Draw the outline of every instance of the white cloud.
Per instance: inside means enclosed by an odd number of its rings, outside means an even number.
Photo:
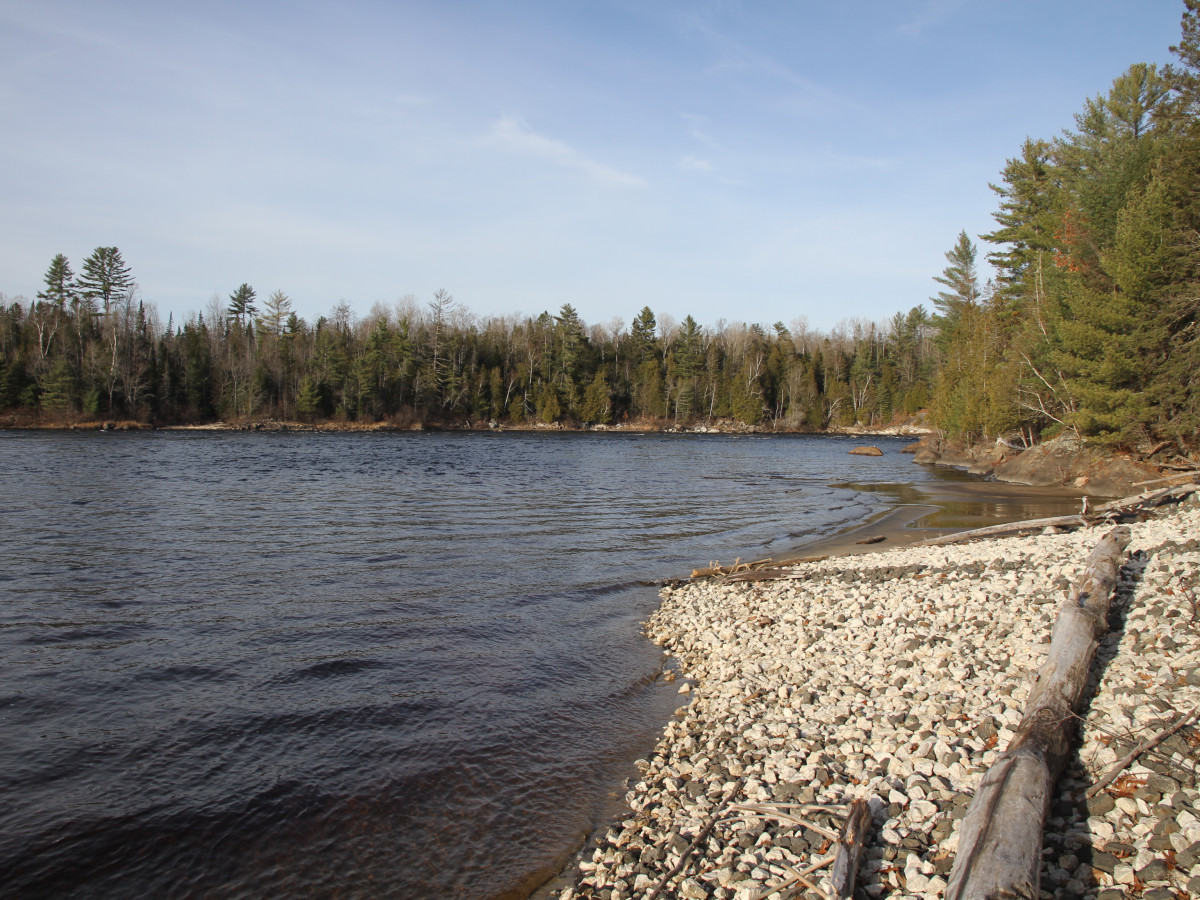
[[[643,187],[647,184],[642,178],[619,170],[592,159],[559,140],[545,136],[529,130],[513,117],[503,117],[493,125],[490,136],[493,141],[514,152],[551,163],[562,168],[573,170],[599,183],[620,187],[631,188]]]
[[[682,157],[679,163],[680,168],[689,171],[711,172],[714,167],[712,163],[707,160],[690,155]]]

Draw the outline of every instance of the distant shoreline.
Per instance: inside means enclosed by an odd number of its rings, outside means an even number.
[[[310,423],[272,419],[190,424],[162,424],[132,420],[94,420],[70,422],[55,422],[9,416],[7,420],[0,418],[0,430],[99,431],[287,432],[318,433],[480,432],[485,433],[503,432],[547,434],[558,433],[711,434],[771,434],[911,437],[916,440],[934,432],[927,426],[904,423],[885,426],[848,426],[819,430],[805,428],[767,427],[725,420],[709,423],[674,424],[639,421],[609,425],[575,425],[560,423],[501,423],[494,421],[473,421],[403,425],[390,422],[367,423],[328,421]]]

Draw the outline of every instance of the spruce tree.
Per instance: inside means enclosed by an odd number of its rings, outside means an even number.
[[[640,365],[654,352],[657,342],[656,332],[657,324],[654,314],[649,306],[645,306],[635,318],[631,326],[630,335],[634,362]]]
[[[580,412],[581,417],[586,423],[595,424],[606,424],[611,421],[612,404],[611,399],[611,393],[606,374],[603,370],[598,370],[592,381],[585,390]]]

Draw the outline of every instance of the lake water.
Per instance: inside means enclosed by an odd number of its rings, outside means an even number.
[[[633,758],[649,750],[680,698],[658,678],[664,657],[639,631],[658,599],[650,580],[686,574],[695,565],[770,554],[858,522],[889,505],[887,494],[830,487],[843,481],[922,482],[940,477],[897,452],[904,440],[880,439],[884,458],[848,456],[852,438],[639,435],[118,433],[0,432],[0,897],[520,898],[555,871],[608,811]]]

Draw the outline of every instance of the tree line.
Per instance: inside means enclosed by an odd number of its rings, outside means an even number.
[[[443,289],[422,305],[411,297],[358,318],[344,301],[310,324],[281,290],[264,297],[245,282],[181,324],[161,321],[152,304],[139,300],[133,273],[116,247],[98,247],[75,275],[65,255],[54,256],[36,299],[0,301],[0,407],[45,419],[128,418],[167,423],[264,418],[409,423],[691,424],[728,420],[778,429],[816,430],[845,425],[881,425],[924,408],[946,434],[972,441],[1019,434],[1027,442],[1064,429],[1095,442],[1129,446],[1166,440],[1194,448],[1200,436],[1200,395],[1193,375],[1200,366],[1200,0],[1184,0],[1181,36],[1172,65],[1135,64],[1116,78],[1108,92],[1086,100],[1073,125],[1055,139],[1028,139],[1001,172],[995,230],[982,236],[994,276],[981,284],[977,246],[964,231],[947,253],[930,313],[921,305],[879,324],[851,319],[827,333],[811,332],[802,320],[772,325],[680,322],[645,307],[626,323],[586,324],[570,304],[535,317],[476,317]]]
[[[803,322],[702,326],[690,315],[680,323],[645,306],[631,321],[588,326],[570,304],[535,317],[477,317],[441,289],[424,305],[409,297],[390,307],[378,304],[360,318],[342,301],[312,324],[299,316],[282,290],[263,298],[246,282],[181,325],[161,324],[153,305],[138,300],[132,273],[117,247],[100,248],[87,258],[77,278],[63,254],[52,259],[35,302],[8,302],[0,310],[0,405],[67,420],[82,416],[176,423],[264,418],[436,424],[523,423],[611,424],[634,421],[663,425],[734,420],[750,425],[813,430],[856,423],[880,424],[927,406],[935,361],[930,316],[920,306],[883,324],[849,321],[827,334],[810,331]]]

